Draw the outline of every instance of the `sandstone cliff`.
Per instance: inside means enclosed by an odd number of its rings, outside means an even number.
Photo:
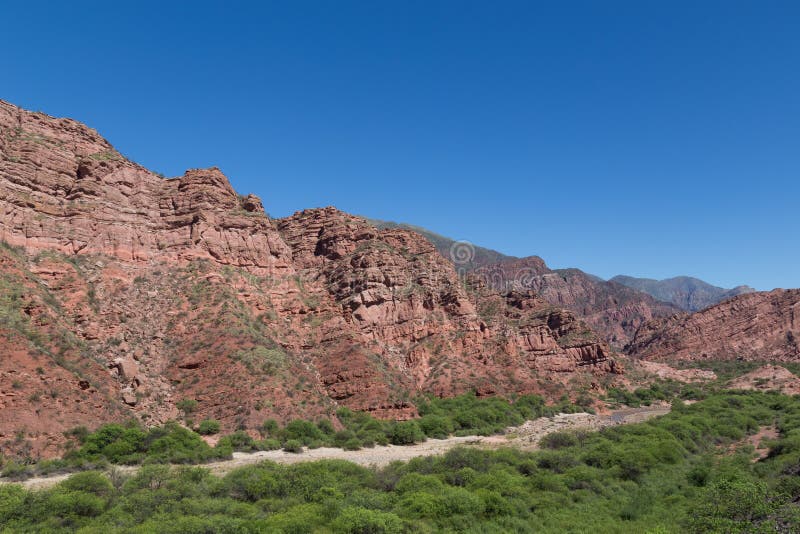
[[[366,221],[331,208],[307,210],[276,222],[267,216],[258,197],[237,195],[220,169],[197,169],[167,180],[127,160],[94,131],[77,122],[28,112],[0,101],[0,279],[4,290],[0,305],[0,332],[6,351],[0,364],[0,449],[25,454],[53,454],[67,428],[135,417],[149,423],[178,417],[179,400],[197,400],[196,421],[208,417],[221,420],[224,430],[252,429],[266,419],[331,415],[340,404],[384,417],[403,418],[415,416],[413,398],[420,394],[452,395],[473,389],[482,394],[538,392],[560,397],[567,382],[593,382],[599,375],[622,372],[608,346],[576,317],[521,289],[500,290],[460,275],[423,236],[405,229],[377,229]]]
[[[632,355],[640,358],[672,361],[701,359],[796,361],[800,359],[799,341],[800,337],[800,289],[785,290],[777,289],[770,292],[746,293],[691,315],[681,314],[665,319],[649,322],[640,327],[627,350]]]
[[[490,286],[499,290],[514,288],[531,289],[550,304],[568,309],[598,332],[602,332],[604,340],[620,350],[628,343],[638,327],[645,322],[654,318],[667,317],[681,311],[680,306],[654,297],[643,290],[615,280],[606,281],[577,269],[550,269],[539,256],[520,258],[510,256],[466,242],[460,242],[413,225],[370,219],[371,223],[380,229],[391,228],[410,229],[423,235],[434,245],[443,257],[453,262],[459,273],[473,273],[481,277]],[[738,295],[736,288],[730,296]],[[696,298],[701,298],[698,292]]]
[[[542,259],[536,256],[526,258],[510,259],[478,268],[474,272],[485,279],[489,285],[497,289],[513,287],[529,289],[551,304],[570,310],[597,332],[601,333],[605,341],[619,349],[628,343],[638,327],[651,319],[670,316],[680,311],[676,306],[661,302],[642,292],[613,282],[607,282],[576,269],[550,270]]]

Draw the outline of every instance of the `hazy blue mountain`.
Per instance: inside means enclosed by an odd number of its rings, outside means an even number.
[[[743,285],[728,289],[715,286],[696,278],[686,276],[682,276],[661,280],[657,280],[619,275],[609,280],[625,286],[645,292],[659,300],[673,304],[686,311],[695,312],[738,295],[755,291],[752,287]]]

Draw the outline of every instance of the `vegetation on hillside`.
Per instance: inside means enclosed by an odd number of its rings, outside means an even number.
[[[634,532],[651,533],[688,532],[797,532],[800,527],[800,476],[800,399],[775,394],[720,392],[690,406],[676,400],[671,414],[641,424],[613,427],[597,432],[560,433],[546,438],[541,451],[455,449],[440,457],[424,457],[376,471],[340,461],[324,461],[283,466],[268,462],[238,469],[218,479],[203,468],[146,465],[132,475],[81,472],[49,490],[27,491],[15,485],[0,486],[0,530],[11,532],[276,532],[390,533],[411,532]],[[758,461],[747,437],[774,425],[780,437],[765,444],[770,452]],[[282,431],[300,436],[311,430],[295,425]]]
[[[281,427],[275,420],[265,420],[258,430],[261,439],[256,439],[244,431],[222,436],[213,448],[199,436],[217,434],[220,429],[219,422],[205,419],[197,427],[197,433],[174,422],[144,430],[135,420],[124,424],[107,424],[90,433],[86,428],[76,428],[67,433],[71,450],[60,459],[35,462],[31,459],[0,460],[2,476],[20,479],[34,475],[103,467],[109,464],[169,463],[176,464],[196,464],[230,457],[234,451],[249,452],[280,449],[300,453],[304,448],[335,447],[351,450],[378,445],[408,445],[424,441],[428,438],[444,438],[450,435],[490,435],[527,420],[556,413],[581,411],[586,409],[565,401],[557,405],[546,406],[542,397],[534,395],[520,396],[511,401],[496,397],[480,398],[471,393],[448,399],[428,398],[418,400],[420,419],[410,421],[386,421],[376,419],[364,412],[355,412],[343,407],[337,411],[337,425],[327,419],[312,421],[296,419]],[[179,408],[187,414],[195,410],[196,401],[179,401]]]

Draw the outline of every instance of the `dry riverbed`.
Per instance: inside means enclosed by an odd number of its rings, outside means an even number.
[[[284,464],[330,459],[346,460],[364,466],[383,467],[394,461],[406,461],[416,457],[442,454],[458,445],[491,448],[511,446],[528,450],[535,449],[540,439],[551,432],[580,429],[598,430],[604,427],[622,424],[636,423],[670,412],[670,405],[656,405],[648,407],[616,410],[607,415],[595,415],[586,413],[570,414],[559,414],[549,418],[545,417],[529,421],[518,427],[509,428],[501,435],[484,437],[480,436],[452,437],[445,439],[429,439],[423,443],[405,446],[377,446],[354,451],[332,448],[304,449],[303,453],[289,453],[282,450],[266,451],[251,453],[234,453],[231,459],[201,465],[216,474],[225,474],[233,469],[267,460]],[[72,474],[63,474],[43,477],[34,477],[18,483],[27,488],[38,489],[51,487],[67,478]],[[119,466],[114,468],[122,473],[134,473],[138,466]]]

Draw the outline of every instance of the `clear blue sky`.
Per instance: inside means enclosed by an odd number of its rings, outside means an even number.
[[[0,4],[5,52],[0,59],[0,97],[29,109],[76,118],[101,131],[125,156],[172,177],[191,167],[220,166],[240,192],[259,193],[272,216],[284,216],[302,208],[329,205],[375,218],[409,222],[515,255],[539,254],[553,267],[576,266],[605,278],[619,273],[660,278],[688,273],[726,287],[744,282],[760,289],[800,286],[800,3],[795,1],[535,2],[402,1],[180,2],[96,2],[6,2]]]

